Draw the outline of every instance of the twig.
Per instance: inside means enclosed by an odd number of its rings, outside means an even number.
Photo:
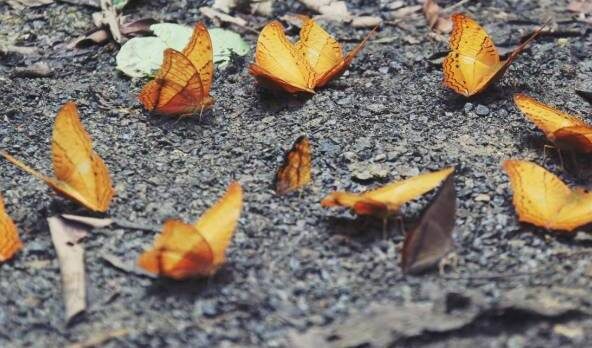
[[[454,4],[449,6],[443,9],[442,12],[449,12],[461,6],[472,0],[462,0]]]
[[[448,275],[442,275],[441,277],[445,279],[456,280],[493,280],[498,279],[518,277],[525,276],[539,275],[552,274],[552,271],[546,271],[542,270],[540,271],[528,272],[506,273],[498,273],[475,275],[458,275],[454,276]]]
[[[117,43],[121,43],[123,41],[123,37],[120,30],[119,22],[115,8],[113,7],[112,0],[101,0],[101,6],[103,18],[103,22],[108,25],[113,38]]]

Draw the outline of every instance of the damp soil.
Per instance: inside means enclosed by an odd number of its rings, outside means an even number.
[[[592,240],[586,227],[571,235],[560,235],[517,222],[507,178],[500,166],[504,159],[517,158],[543,163],[569,183],[591,187],[592,163],[583,155],[561,167],[555,151],[544,152],[545,138],[513,106],[512,94],[522,92],[577,115],[590,116],[591,105],[575,93],[574,86],[592,73],[592,30],[566,10],[567,1],[470,1],[461,8],[483,24],[499,47],[508,51],[549,16],[559,22],[557,35],[542,35],[519,57],[499,83],[478,96],[467,100],[442,87],[441,62],[448,44],[430,34],[422,16],[393,25],[385,25],[344,75],[308,98],[267,92],[257,87],[247,68],[253,53],[216,72],[212,93],[217,103],[200,118],[175,119],[150,115],[142,109],[136,98],[146,79],[130,79],[115,71],[115,44],[67,51],[66,42],[92,28],[92,8],[60,2],[20,12],[0,2],[0,43],[38,48],[36,55],[9,53],[0,56],[0,146],[46,173],[51,173],[49,144],[54,116],[64,101],[75,100],[96,149],[110,168],[117,196],[107,215],[145,225],[159,225],[173,216],[191,223],[223,193],[230,180],[239,180],[245,190],[245,207],[225,265],[216,275],[208,279],[179,282],[152,279],[115,268],[102,259],[111,254],[130,264],[152,243],[155,233],[114,227],[95,229],[84,242],[88,296],[88,311],[71,325],[65,326],[59,267],[45,219],[60,213],[90,214],[50,192],[43,183],[0,160],[0,189],[25,245],[16,258],[0,266],[0,346],[62,346],[123,329],[128,333],[103,343],[107,346],[288,346],[288,335],[339,322],[377,302],[411,303],[430,302],[434,295],[471,290],[492,301],[513,288],[557,287],[592,290]],[[435,272],[419,276],[403,276],[399,254],[403,238],[402,226],[393,218],[384,240],[381,221],[357,219],[348,212],[320,208],[319,200],[333,189],[358,191],[446,166],[455,166],[458,207],[455,237],[458,266],[449,272],[460,277],[444,277]],[[425,334],[408,344],[414,346],[585,346],[592,333],[592,322],[583,318],[562,319],[562,324],[581,328],[584,338],[559,334],[552,318],[523,321],[506,317],[495,323],[484,322],[446,335]],[[313,145],[313,183],[301,193],[278,197],[272,190],[273,177],[288,147],[302,134],[308,135]],[[191,24],[201,19],[199,1],[149,1],[138,1],[125,11],[134,18],[151,17],[164,21]],[[369,31],[343,24],[323,23],[349,49]],[[353,13],[388,16],[387,1],[348,1]],[[54,75],[42,78],[14,77],[13,70],[39,61],[47,61]],[[405,205],[401,213],[406,229],[411,228],[432,195]],[[276,6],[274,15],[308,11],[297,2],[283,1]],[[260,28],[269,18],[249,16],[249,27]],[[366,167],[380,168],[370,180],[359,181]],[[243,37],[254,47],[256,35],[244,30]],[[481,274],[499,277],[470,278]]]

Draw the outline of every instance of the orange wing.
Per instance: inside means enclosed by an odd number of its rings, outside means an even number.
[[[101,212],[107,211],[114,195],[114,191],[108,169],[101,158],[93,151],[90,137],[81,123],[75,102],[68,102],[59,111],[54,124],[52,140],[52,154],[54,170],[56,178],[52,178],[45,176],[3,151],[0,152],[5,158],[26,172],[44,181],[59,194],[80,204],[91,210]]]
[[[334,192],[325,197],[321,202],[322,207],[331,207],[340,206],[349,208],[359,215],[365,215],[384,216],[397,213],[401,206],[407,202],[417,198],[435,188],[454,171],[454,168],[446,168],[441,170],[416,176],[412,178],[397,182],[392,183],[378,189],[359,194],[344,192]]]
[[[525,222],[548,229],[570,231],[578,227],[592,222],[592,194],[580,188],[571,189],[561,181],[558,177],[532,162],[515,160],[509,160],[504,162],[503,166],[509,176],[513,192],[513,202],[520,221]]]
[[[306,136],[301,136],[296,141],[290,151],[286,153],[283,164],[279,169],[276,175],[276,192],[281,195],[297,190],[306,185],[311,181],[311,153],[310,142]]]
[[[453,27],[449,42],[451,51],[443,62],[444,84],[456,92],[468,97],[476,94],[482,91],[495,81],[500,78],[511,63],[542,30],[544,25],[527,40],[514,51],[506,61],[501,61],[495,45],[484,29],[474,20],[463,14],[452,15]]]
[[[193,226],[176,220],[170,220],[166,222],[162,233],[156,240],[153,248],[141,255],[138,261],[139,266],[152,273],[176,279],[184,279],[192,277],[209,276],[215,273],[225,260],[225,252],[235,231],[242,207],[242,189],[239,183],[234,182],[229,187],[226,193],[215,205],[205,212]]]
[[[315,81],[315,73],[301,54],[285,35],[283,26],[277,21],[272,21],[264,27],[259,36],[255,56],[255,63],[250,66],[249,71],[263,86],[274,88],[278,87],[290,93],[305,92],[314,93]]]
[[[139,99],[146,109],[164,115],[181,115],[198,113],[214,104],[209,94],[213,77],[213,55],[212,46],[208,31],[202,23],[198,23],[187,46],[182,53],[170,48],[164,51],[163,63],[154,80],[150,81],[141,91]]]
[[[344,58],[341,47],[338,42],[313,20],[307,18],[300,32],[300,39],[296,45],[296,47],[304,56],[315,73],[315,88],[322,87],[335,78],[342,74],[352,62],[355,57],[364,47],[377,28],[373,29],[359,45]]]
[[[562,149],[569,149],[584,152],[592,152],[592,127],[579,118],[560,111],[525,95],[521,94],[514,95],[515,104],[527,117],[531,121],[539,128],[543,131],[548,139]]]
[[[0,197],[0,263],[8,260],[12,258],[16,253],[22,249],[22,243],[18,235],[18,232],[16,226],[10,217],[6,214],[4,204],[1,195]]]
[[[156,238],[153,248],[143,253],[139,258],[138,265],[145,270],[151,273],[169,277],[175,279],[184,279],[197,276],[206,276],[210,274],[210,269],[214,258],[212,249],[208,243],[198,231],[193,226],[177,220],[166,220],[162,233]]]

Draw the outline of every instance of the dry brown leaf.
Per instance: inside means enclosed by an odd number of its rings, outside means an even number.
[[[592,14],[592,1],[588,0],[572,0],[568,5],[567,9],[570,11],[583,14]]]
[[[437,4],[435,0],[425,0],[423,7],[423,11],[425,16],[428,23],[429,28],[437,32],[442,33],[449,33],[452,29],[452,22],[449,16],[442,14],[442,8]]]
[[[84,250],[82,246],[79,242],[88,232],[81,225],[65,221],[59,217],[55,216],[48,218],[49,226],[53,244],[56,250],[60,267],[62,282],[62,290],[65,306],[66,322],[69,323],[77,316],[85,311],[86,307],[86,290],[85,281]]]

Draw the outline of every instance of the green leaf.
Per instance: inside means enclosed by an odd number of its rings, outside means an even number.
[[[157,37],[134,38],[125,43],[122,47],[116,58],[117,64],[117,68],[127,75],[133,77],[151,76],[156,72],[162,63],[163,55],[163,51],[167,48],[172,48],[181,52],[189,41],[194,28],[182,25],[170,23],[160,23],[151,26],[150,28]],[[246,55],[249,51],[249,46],[237,33],[227,30],[218,28],[214,28],[209,30],[213,45],[214,61],[218,68],[222,68],[227,65],[230,59],[231,52],[240,55]]]

